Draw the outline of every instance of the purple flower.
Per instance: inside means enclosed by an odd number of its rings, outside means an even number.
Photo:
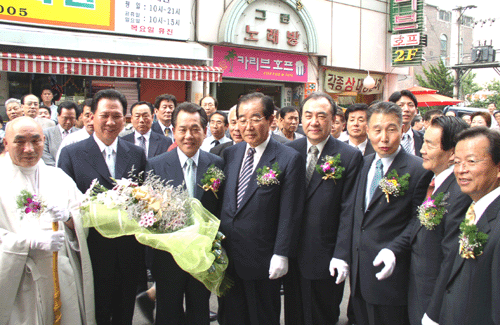
[[[27,203],[25,203],[26,210],[25,208],[25,213],[31,213],[31,212],[35,213],[40,211],[41,207],[41,203],[33,200],[33,199],[28,197],[28,198],[26,199]],[[33,197],[35,197],[34,195]]]
[[[221,184],[220,179],[216,179],[212,184],[212,189],[216,191],[219,189],[220,185]]]
[[[326,163],[321,166],[321,167],[323,171],[324,172],[326,173],[332,171],[332,169],[331,165],[327,162]]]

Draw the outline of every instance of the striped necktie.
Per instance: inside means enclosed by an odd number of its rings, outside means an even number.
[[[411,149],[410,136],[408,134],[404,134],[402,141],[402,145],[404,150],[408,153],[413,154],[412,150]]]
[[[378,187],[380,182],[383,177],[383,164],[380,158],[376,163],[376,165],[375,174],[370,187],[370,195],[367,205],[369,204],[377,187]]]
[[[254,155],[256,150],[253,148],[249,148],[246,155],[244,163],[243,168],[239,176],[238,184],[237,199],[237,207],[239,207],[249,183],[253,170],[254,159]]]

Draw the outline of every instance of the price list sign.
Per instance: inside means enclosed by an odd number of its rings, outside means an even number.
[[[190,10],[193,0],[73,0],[1,0],[0,5],[0,21],[5,20],[25,23],[31,26],[35,24],[56,26],[84,30],[99,30],[122,34],[180,40],[187,40],[190,34],[191,24]]]
[[[125,1],[115,1],[115,32],[137,35],[157,37],[181,40],[188,40],[190,29],[189,1],[181,0],[139,0],[133,1],[125,0]]]

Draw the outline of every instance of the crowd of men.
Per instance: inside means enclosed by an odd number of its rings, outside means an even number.
[[[6,186],[0,187],[0,279],[4,291],[0,298],[0,324],[48,324],[53,322],[52,252],[58,251],[62,307],[62,324],[132,324],[137,293],[150,304],[144,311],[154,324],[210,324],[209,290],[178,266],[169,252],[145,248],[132,236],[106,238],[93,228],[83,228],[78,206],[94,179],[108,189],[115,187],[111,178],[140,177],[148,170],[174,185],[181,185],[209,211],[219,218],[229,262],[226,274],[233,286],[218,302],[217,318],[220,324],[280,324],[282,288],[285,296],[285,324],[337,324],[346,278],[350,280],[349,322],[353,324],[500,324],[500,133],[490,128],[492,119],[488,113],[471,116],[470,126],[465,119],[430,111],[417,121],[418,101],[410,91],[394,92],[387,101],[350,105],[344,112],[327,93],[316,92],[307,97],[299,107],[275,108],[272,98],[261,93],[245,94],[227,114],[219,110],[216,98],[207,95],[198,104],[187,102],[178,104],[174,95],[159,95],[153,104],[142,100],[130,106],[132,128],[126,128],[127,101],[124,95],[113,89],[102,90],[81,105],[66,100],[54,106],[45,88],[41,97],[51,116],[39,117],[40,100],[33,94],[5,101],[9,120],[3,142],[7,153],[0,161]],[[17,207],[16,200],[23,189],[45,200],[47,213],[35,220]],[[224,172],[225,180],[217,195],[198,186],[212,164]],[[150,269],[155,285],[147,291],[146,269]],[[261,169],[272,168],[275,174],[264,182]],[[59,222],[60,231],[52,231],[52,222]],[[484,119],[485,124],[473,125],[475,119]]]

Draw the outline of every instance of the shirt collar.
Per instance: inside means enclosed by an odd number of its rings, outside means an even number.
[[[145,136],[144,137],[148,142],[151,134],[151,130],[152,129],[148,130],[148,132],[143,135],[136,130],[134,132],[134,139],[139,140],[137,139],[141,137],[141,136]]]
[[[181,168],[184,168],[185,165],[187,160],[190,158],[185,154],[178,148],[177,147],[177,151],[181,166]],[[198,149],[196,153],[191,158],[194,162],[196,166],[198,166],[199,156],[200,149]]]
[[[318,150],[318,157],[320,157],[323,149],[330,136],[327,137],[327,138],[320,142],[321,143],[316,144],[316,146]],[[312,145],[309,140],[308,138],[307,141],[306,154],[310,153],[309,152],[310,147],[312,147]]]
[[[476,217],[476,224],[479,219],[480,219],[484,212],[493,201],[499,196],[500,196],[500,187],[497,187],[497,188],[487,194],[477,201],[474,206],[474,210]]]
[[[376,155],[374,162],[376,162],[380,158],[384,167],[384,170],[387,170],[392,164],[395,158],[402,148],[399,146],[395,152],[388,157],[381,158],[378,154],[377,152]]]
[[[99,147],[101,153],[102,152],[108,148],[108,147],[112,149],[115,153],[117,152],[117,148],[118,136],[110,146],[106,146],[96,135],[94,132],[93,137]]]
[[[164,125],[158,118],[158,122],[163,132],[164,132],[166,128],[169,128],[172,132],[172,124],[169,125],[171,126],[168,126]]]
[[[59,123],[58,125],[57,125],[61,134],[62,136],[63,134],[63,132],[67,131],[63,129]],[[68,135],[70,132],[71,131],[68,131]]]
[[[262,143],[253,149],[257,150],[256,151],[255,154],[259,156],[261,156],[265,150],[268,144],[270,139],[270,135],[268,133],[268,136],[266,140]],[[249,150],[247,149],[251,147],[250,146],[247,142],[245,153]]]
[[[453,164],[446,169],[436,176],[435,176],[434,180],[435,184],[434,191],[433,193],[438,189],[447,178],[453,173],[454,168]]]
[[[410,139],[412,139],[413,141],[414,136],[412,128],[411,129],[411,126],[407,132],[403,134],[403,138],[405,134],[409,135]]]

